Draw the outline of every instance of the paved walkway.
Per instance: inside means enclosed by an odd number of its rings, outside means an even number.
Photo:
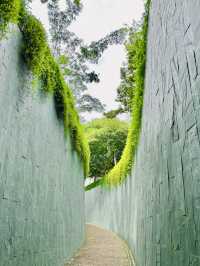
[[[123,241],[111,232],[95,226],[93,225],[87,225],[86,231],[87,233],[87,237],[85,246],[83,246],[74,258],[64,266],[132,266],[130,259],[129,252],[127,247]]]

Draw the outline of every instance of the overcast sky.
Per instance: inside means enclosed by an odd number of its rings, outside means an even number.
[[[129,24],[134,20],[132,19],[138,20],[140,19],[144,9],[143,0],[82,0],[84,7],[81,13],[75,22],[70,26],[70,30],[74,32],[87,43],[97,40],[114,30],[119,28],[125,24]],[[120,82],[120,67],[125,59],[125,54],[124,47],[120,45],[110,46],[104,54],[98,65],[93,67],[100,76],[101,82],[98,84],[89,84],[89,93],[98,98],[105,104],[107,105],[107,111],[116,107],[119,105],[115,102],[116,94],[116,90]],[[40,0],[35,0],[32,5],[33,13],[42,21],[46,28],[48,28],[48,20],[47,11],[44,4],[41,7]],[[60,4],[64,9],[64,0],[60,0]]]

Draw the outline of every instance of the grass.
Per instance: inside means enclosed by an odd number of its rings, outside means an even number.
[[[145,7],[144,21],[143,22],[142,28],[131,36],[130,42],[127,47],[128,52],[129,56],[129,66],[132,70],[134,83],[133,91],[134,91],[131,123],[129,128],[128,135],[125,147],[120,160],[116,165],[103,179],[103,186],[115,186],[121,184],[130,173],[134,163],[134,159],[138,145],[141,127],[142,114],[143,100],[143,95],[145,83],[146,52],[147,46],[148,23],[150,4],[150,0],[147,0]]]
[[[33,16],[28,13],[20,0],[4,0],[5,4],[0,4],[0,17],[3,22],[2,31],[6,31],[6,26],[10,23],[17,23],[22,34],[24,43],[22,53],[26,64],[28,68],[32,73],[34,78],[41,80],[42,84],[42,89],[46,92],[53,94],[56,111],[58,118],[63,120],[66,135],[70,134],[73,145],[83,163],[84,173],[87,176],[89,169],[90,152],[88,143],[83,131],[75,105],[73,96],[61,73],[61,71],[52,54],[48,45],[45,31],[42,24]]]

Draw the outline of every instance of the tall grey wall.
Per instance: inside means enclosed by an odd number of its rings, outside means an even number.
[[[113,230],[127,240],[133,252],[137,266],[200,266],[200,260],[200,15],[200,0],[153,0],[150,14],[149,31],[148,57],[141,138],[136,157],[136,162],[132,174],[121,187],[111,190],[99,189],[86,193],[87,220]]]
[[[65,261],[80,247],[84,239],[84,208],[83,173],[81,164],[76,154],[72,150],[70,140],[65,140],[63,126],[57,119],[53,101],[51,96],[42,95],[37,89],[33,90],[32,86],[28,80],[27,71],[21,58],[22,37],[16,29],[7,38],[0,42],[0,266],[63,266]]]

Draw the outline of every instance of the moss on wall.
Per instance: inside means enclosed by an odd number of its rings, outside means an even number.
[[[63,119],[66,135],[69,130],[74,146],[80,157],[83,162],[85,177],[89,170],[89,163],[90,153],[88,144],[83,132],[83,131],[75,105],[73,96],[61,73],[59,66],[51,53],[47,40],[45,31],[40,21],[28,13],[23,4],[20,0],[13,0],[11,1],[5,1],[0,7],[0,21],[3,21],[1,28],[1,32],[5,32],[8,23],[17,23],[23,36],[24,43],[23,50],[23,56],[28,68],[32,73],[35,78],[41,80],[43,91],[54,94],[55,105],[58,116],[58,118]]]
[[[132,113],[132,117],[127,139],[126,145],[120,160],[116,165],[104,178],[102,185],[109,185],[109,186],[121,184],[130,172],[132,168],[134,161],[134,156],[138,145],[141,125],[142,110],[143,102],[143,97],[145,78],[146,53],[147,45],[148,20],[149,14],[150,4],[150,0],[146,0],[145,9],[144,19],[142,27],[139,31],[135,33],[131,36],[130,43],[127,48],[129,55],[129,66],[132,70],[132,78],[134,81],[134,85],[133,89],[134,91]]]
[[[1,33],[5,32],[7,26],[9,22],[16,23],[18,19],[19,15],[19,13],[21,5],[21,0],[3,0],[5,1],[1,1],[0,6],[0,31]]]

